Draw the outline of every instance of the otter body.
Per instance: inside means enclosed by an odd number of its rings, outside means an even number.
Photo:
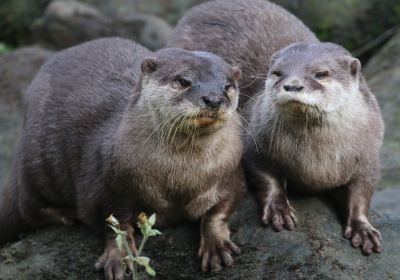
[[[367,214],[373,190],[379,179],[379,153],[383,136],[383,123],[379,107],[374,96],[370,91],[362,75],[360,62],[340,46],[329,43],[295,43],[272,55],[270,69],[265,85],[265,91],[250,103],[247,117],[250,124],[252,137],[247,135],[244,161],[249,181],[256,189],[263,208],[263,220],[265,224],[271,223],[278,232],[285,227],[291,231],[297,221],[286,195],[286,188],[315,193],[327,190],[345,216],[345,236],[352,240],[353,246],[362,248],[363,253],[368,255],[381,250],[380,234],[368,221]]]
[[[240,67],[243,73],[240,85],[240,104],[243,105],[250,98],[263,90],[264,82],[268,68],[269,58],[277,51],[295,42],[319,42],[315,36],[300,20],[283,8],[270,2],[262,0],[216,0],[204,3],[194,7],[185,14],[176,27],[167,45],[171,47],[178,47],[190,50],[202,50],[211,52],[216,54],[232,65],[236,65]]]
[[[191,9],[179,22],[168,45],[194,50],[206,50],[217,54],[230,63],[241,67],[243,71],[241,87],[241,106],[250,100],[241,112],[249,122],[250,132],[246,137],[244,164],[250,185],[256,189],[263,209],[262,219],[265,224],[271,223],[278,232],[285,227],[292,231],[296,223],[295,214],[286,197],[286,188],[312,193],[327,191],[343,211],[345,218],[345,236],[351,240],[353,246],[362,248],[363,254],[381,251],[380,233],[368,222],[367,214],[373,188],[379,179],[379,153],[383,132],[383,124],[378,105],[359,70],[360,65],[345,49],[332,44],[320,44],[318,39],[301,21],[281,7],[264,0],[217,0],[204,3]]]
[[[65,50],[54,56],[44,65],[28,89],[23,132],[9,183],[5,189],[0,212],[14,215],[11,221],[5,214],[0,217],[0,243],[8,242],[20,230],[57,223],[67,224],[74,218],[94,228],[102,227],[109,214],[114,214],[128,234],[132,251],[136,250],[132,234],[136,216],[141,211],[157,214],[158,227],[185,220],[202,219],[200,255],[203,256],[202,267],[206,271],[210,264],[213,269],[219,269],[222,263],[233,264],[230,254],[239,250],[230,240],[227,219],[245,190],[239,164],[242,151],[239,124],[234,116],[238,102],[237,82],[240,76],[240,70],[229,66],[218,57],[207,52],[191,52],[180,49],[166,49],[152,53],[130,41],[121,39],[100,39]],[[105,251],[96,264],[96,269],[104,268],[107,279],[118,279],[124,275],[120,265],[123,255],[117,249],[112,236],[108,239]],[[230,255],[223,260],[216,256],[222,253]],[[17,199],[8,200],[10,196]]]

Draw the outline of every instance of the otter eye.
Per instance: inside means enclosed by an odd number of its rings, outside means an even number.
[[[314,76],[315,79],[322,80],[329,76],[329,71],[320,71],[322,72],[317,72]]]
[[[275,70],[274,72],[273,70],[271,74],[277,76],[278,77],[282,77],[283,73],[281,71]]]
[[[225,92],[230,90],[233,86],[231,83],[227,83],[229,84],[226,84],[224,90]]]
[[[187,88],[187,87],[191,86],[191,82],[182,78],[178,77],[177,79],[176,77],[176,82],[183,88]]]

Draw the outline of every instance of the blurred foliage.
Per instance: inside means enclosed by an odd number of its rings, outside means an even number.
[[[349,39],[347,44],[354,44],[348,48],[355,50],[359,48],[381,35],[386,31],[397,25],[397,30],[400,30],[400,0],[383,0],[385,1],[374,0],[365,12],[362,17],[357,18],[356,23],[356,29],[359,30],[358,34]],[[362,55],[365,57],[369,57],[376,52],[379,47],[383,45],[384,42],[382,42],[378,45]]]
[[[155,0],[137,0],[137,9],[141,12],[155,14],[163,18],[168,22],[174,26],[179,20],[184,13],[193,6],[201,3],[206,1],[204,0],[169,0],[165,1]]]
[[[4,43],[1,43],[0,41],[0,55],[4,54],[11,51],[11,48]]]
[[[36,19],[41,17],[45,8],[51,0],[1,0],[0,9],[0,41],[4,42],[12,46],[18,46],[28,44],[32,41],[32,37],[31,26]]]
[[[337,0],[333,1],[317,0],[271,0],[282,5],[302,19],[318,36],[322,41],[332,41],[342,45],[353,51],[360,48],[392,27],[400,24],[400,0]],[[0,0],[0,42],[4,42],[10,46],[17,46],[29,44],[33,41],[31,29],[33,22],[41,17],[46,7],[51,0]],[[95,5],[103,12],[111,16],[128,16],[134,12],[154,14],[166,20],[171,24],[175,24],[186,10],[205,0],[81,0],[84,2]]]
[[[323,41],[331,41],[342,45],[350,50],[357,50],[392,27],[400,24],[400,0],[337,0],[333,1],[311,0],[272,0],[275,2],[282,5],[295,14],[307,24],[318,36]]]

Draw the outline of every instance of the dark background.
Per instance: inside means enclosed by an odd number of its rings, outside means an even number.
[[[333,1],[325,0],[272,0],[287,8],[305,22],[318,36],[321,40],[339,43],[351,51],[357,56],[361,57],[364,62],[394,33],[394,28],[400,24],[400,0],[337,0]],[[1,0],[0,9],[0,42],[4,43],[8,48],[13,48],[38,42],[38,27],[42,22],[44,12],[51,0]],[[204,1],[199,0],[83,0],[80,1],[94,6],[106,16],[119,18],[128,17],[133,14],[154,14],[174,26],[184,12],[192,6]]]

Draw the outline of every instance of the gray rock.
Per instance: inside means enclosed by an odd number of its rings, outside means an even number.
[[[239,211],[231,219],[232,236],[234,241],[241,246],[242,253],[235,258],[235,266],[216,273],[201,274],[196,252],[198,241],[198,224],[189,224],[164,230],[161,236],[150,239],[143,252],[151,258],[151,264],[158,273],[156,279],[170,280],[183,279],[196,279],[235,280],[250,279],[254,280],[271,279],[400,279],[400,257],[399,250],[400,220],[373,215],[372,221],[380,229],[384,239],[383,253],[366,257],[358,250],[352,248],[347,240],[342,237],[342,229],[334,211],[323,199],[315,197],[298,197],[293,200],[300,222],[294,232],[277,233],[260,225],[256,204],[250,196],[242,204]],[[82,227],[75,226],[70,228],[56,228],[44,230],[28,236],[21,241],[3,248],[0,253],[4,257],[0,263],[0,279],[5,280],[17,279],[21,280],[28,279],[95,279],[103,274],[93,272],[93,265],[102,250],[101,239]],[[141,279],[149,279],[143,272]]]
[[[53,48],[60,49],[75,45],[95,38],[115,36],[127,38],[131,39],[153,50],[160,48],[164,45],[173,29],[164,21],[152,15],[133,14],[128,17],[110,17],[105,15],[95,8],[87,4],[75,1],[58,0],[51,3],[46,10],[44,15],[34,26],[36,38],[40,44]]]
[[[400,187],[395,187],[397,188],[392,188],[379,191],[374,194],[371,207],[380,213],[384,213],[391,216],[396,217],[400,217],[400,206],[399,202],[400,196]]]
[[[51,56],[52,52],[33,45],[32,47],[25,47],[4,55],[0,56],[0,104],[6,105],[12,109],[16,109],[21,107],[22,95],[38,70],[45,60]]]
[[[22,98],[25,91],[30,82],[44,61],[52,55],[52,52],[38,47],[25,47],[4,55],[0,56],[0,189],[4,185],[5,179],[8,174],[15,145],[18,133],[22,120]]]
[[[370,88],[375,94],[379,102],[385,122],[385,135],[382,153],[381,152],[382,170],[383,178],[380,187],[381,189],[391,187],[398,186],[400,181],[400,91],[400,32],[397,33],[370,61],[364,69]]]

